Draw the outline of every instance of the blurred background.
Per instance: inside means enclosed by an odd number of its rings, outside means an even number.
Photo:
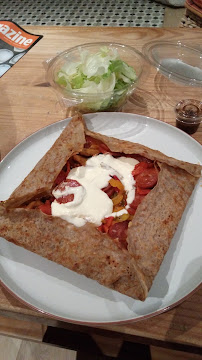
[[[0,18],[3,20],[11,19],[20,25],[47,25],[76,26],[101,26],[144,27],[201,27],[202,7],[202,0],[99,0],[90,1],[82,0],[37,0],[33,2],[32,0],[1,0],[0,7]]]

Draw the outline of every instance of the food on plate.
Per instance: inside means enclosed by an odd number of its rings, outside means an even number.
[[[99,282],[100,284],[136,299],[145,300],[169,246],[188,201],[201,173],[201,165],[192,164],[169,157],[158,151],[139,144],[121,140],[96,133],[88,130],[81,115],[76,115],[68,124],[54,144],[7,200],[0,203],[0,235],[11,242]]]

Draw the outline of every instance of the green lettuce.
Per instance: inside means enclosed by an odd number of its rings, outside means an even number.
[[[85,50],[80,52],[80,60],[76,63],[69,63],[61,68],[58,72],[56,78],[56,83],[63,88],[67,90],[71,90],[81,94],[85,93],[94,96],[97,94],[101,96],[98,102],[96,99],[94,104],[92,99],[89,104],[94,111],[94,109],[102,111],[105,110],[109,107],[115,107],[120,102],[121,98],[125,96],[130,85],[136,81],[137,77],[135,70],[125,62],[120,59],[116,50],[111,50],[107,47],[102,47],[97,53],[92,54]]]

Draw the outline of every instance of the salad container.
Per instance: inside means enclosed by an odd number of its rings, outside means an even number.
[[[133,92],[137,86],[145,68],[146,63],[143,55],[133,48],[122,44],[102,42],[103,43],[89,43],[71,48],[59,54],[48,62],[47,71],[47,80],[56,92],[59,97],[62,101],[66,108],[72,108],[83,113],[102,111],[119,111],[125,103],[127,99]]]

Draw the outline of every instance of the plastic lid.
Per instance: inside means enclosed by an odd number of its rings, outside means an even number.
[[[197,86],[202,87],[202,51],[184,45],[180,42],[168,42],[154,41],[154,42],[147,43],[143,49],[144,54],[147,60],[154,66],[164,75],[171,80],[191,86]]]

